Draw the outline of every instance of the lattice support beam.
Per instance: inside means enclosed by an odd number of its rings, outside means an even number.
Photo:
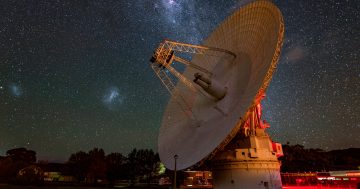
[[[152,64],[151,67],[168,91],[175,99],[178,104],[186,115],[187,116],[193,119],[194,119],[194,115],[190,107],[186,102],[185,99],[181,93],[175,86],[175,85],[171,79],[162,68],[155,64]],[[177,70],[173,69],[174,70],[176,71]]]
[[[153,63],[151,66],[154,71],[171,95],[175,97],[176,100],[181,107],[185,112],[191,116],[191,108],[186,102],[184,97],[179,90],[178,92],[174,83],[164,70],[166,69],[174,76],[188,88],[193,92],[198,92],[203,95],[204,95],[202,91],[190,80],[177,71],[174,67],[171,66],[172,62],[175,61],[196,69],[209,75],[213,75],[210,71],[185,59],[175,56],[175,52],[187,53],[194,54],[200,54],[214,56],[218,55],[219,56],[226,54],[234,58],[237,56],[235,54],[229,51],[222,49],[210,47],[188,44],[166,40],[162,42],[156,50],[151,60]]]

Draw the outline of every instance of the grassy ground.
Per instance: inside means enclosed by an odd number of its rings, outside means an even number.
[[[100,188],[106,189],[106,187],[97,187],[77,186],[31,186],[24,186],[16,185],[0,184],[0,189],[102,189]],[[283,189],[356,189],[356,186],[340,187],[335,187],[337,186],[332,187],[324,186],[284,186]],[[126,189],[145,189],[149,187],[145,186],[135,186],[137,187],[127,188],[123,188]],[[163,189],[167,188],[168,189],[170,187],[151,186],[150,189]]]
[[[99,187],[81,186],[53,186],[49,185],[39,186],[32,186],[14,185],[4,184],[0,184],[0,189],[103,189],[112,188],[110,187]],[[146,185],[141,185],[143,186],[127,187],[117,187],[115,186],[114,188],[133,189],[145,189],[149,188],[152,189],[167,189],[170,187],[164,187],[152,185],[149,187]]]
[[[30,186],[14,185],[0,184],[0,189],[98,189],[100,188],[93,187],[89,187],[73,186]]]

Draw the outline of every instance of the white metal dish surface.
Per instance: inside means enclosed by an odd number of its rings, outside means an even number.
[[[221,58],[212,58],[211,56],[195,55],[191,61],[213,72],[212,78],[227,88],[226,96],[222,99],[217,101],[195,92],[191,91],[179,81],[176,88],[181,91],[187,103],[191,105],[192,111],[195,119],[190,119],[179,107],[175,99],[171,98],[166,108],[163,118],[158,139],[158,149],[161,160],[167,168],[174,169],[174,156],[177,155],[177,169],[181,170],[193,165],[219,151],[231,140],[238,131],[241,123],[248,110],[252,105],[256,96],[261,90],[265,92],[276,66],[281,49],[284,29],[282,15],[276,6],[269,1],[256,1],[239,9],[230,16],[219,26],[215,30],[202,45],[212,47],[228,50],[236,54],[236,58],[231,62],[221,61]],[[197,70],[187,67],[183,74],[188,78],[193,78]]]

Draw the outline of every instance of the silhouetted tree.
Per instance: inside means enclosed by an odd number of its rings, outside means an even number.
[[[139,150],[138,152],[138,156],[140,165],[142,165],[140,170],[142,171],[140,173],[144,175],[146,178],[149,185],[151,180],[156,174],[156,171],[158,171],[159,163],[158,165],[159,160],[160,162],[158,154],[153,152],[153,150],[146,149],[144,150]]]
[[[88,168],[87,175],[87,179],[91,179],[89,180],[93,182],[93,184],[96,184],[98,179],[104,179],[106,176],[106,170],[105,153],[103,149],[94,148],[93,150],[89,151],[90,164]]]
[[[71,169],[72,175],[76,177],[79,182],[84,180],[86,176],[88,167],[89,167],[90,163],[90,158],[88,153],[81,151],[74,153],[73,155],[72,153],[67,163],[70,165]]]
[[[297,144],[292,146],[288,144],[287,145],[283,145],[284,156],[280,158],[282,164],[281,168],[282,172],[297,172],[316,171],[320,171],[329,170],[329,156],[323,150],[319,149],[305,149],[304,146]]]
[[[127,158],[128,162],[127,160],[126,169],[128,174],[127,176],[129,180],[130,178],[131,185],[134,185],[135,183],[136,176],[139,175],[140,167],[137,157],[137,149],[135,148],[128,154]]]
[[[111,153],[106,156],[106,161],[107,167],[106,176],[110,183],[110,185],[113,185],[115,180],[122,178],[126,178],[126,174],[125,166],[127,162],[126,157],[125,157],[120,153]]]
[[[134,149],[125,157],[119,153],[112,153],[106,156],[103,149],[95,148],[88,153],[81,151],[71,155],[67,163],[72,167],[72,173],[79,181],[83,181],[86,177],[87,182],[92,182],[90,183],[97,184],[97,180],[107,178],[111,185],[117,179],[129,179],[133,185],[136,179],[140,177],[145,178],[149,184],[151,180],[155,175],[156,177],[160,166],[159,155],[152,150],[145,149],[138,150]]]
[[[27,150],[26,148],[16,148],[14,149],[9,150],[6,152],[6,156],[1,158],[0,161],[0,177],[4,178],[6,182],[7,181],[14,181],[15,178],[19,171],[20,170],[36,162],[36,152],[31,150]]]
[[[17,148],[9,150],[5,154],[13,160],[16,161],[22,161],[31,164],[36,162],[36,152],[31,150],[27,150],[26,148]]]
[[[136,150],[138,149],[133,149],[128,155],[128,165],[127,165],[129,173],[129,176],[132,184],[134,184],[135,179],[140,176],[145,177],[147,182],[150,183],[151,179],[156,175],[156,171],[158,171],[159,167],[159,158],[158,154],[153,152],[153,150],[145,149]]]
[[[328,155],[330,159],[329,161],[331,165],[331,170],[353,170],[360,169],[360,148],[348,148],[350,149],[338,150],[334,150],[327,152]]]

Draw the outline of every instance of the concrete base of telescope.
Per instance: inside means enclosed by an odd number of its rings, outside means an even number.
[[[230,145],[237,148],[230,149],[228,148],[219,154],[213,159],[212,163],[214,167],[213,172],[213,181],[214,189],[281,189],[282,187],[280,172],[280,163],[276,157],[283,152],[280,144],[272,143],[270,137],[265,133],[259,130],[264,135],[251,136],[237,140]]]

